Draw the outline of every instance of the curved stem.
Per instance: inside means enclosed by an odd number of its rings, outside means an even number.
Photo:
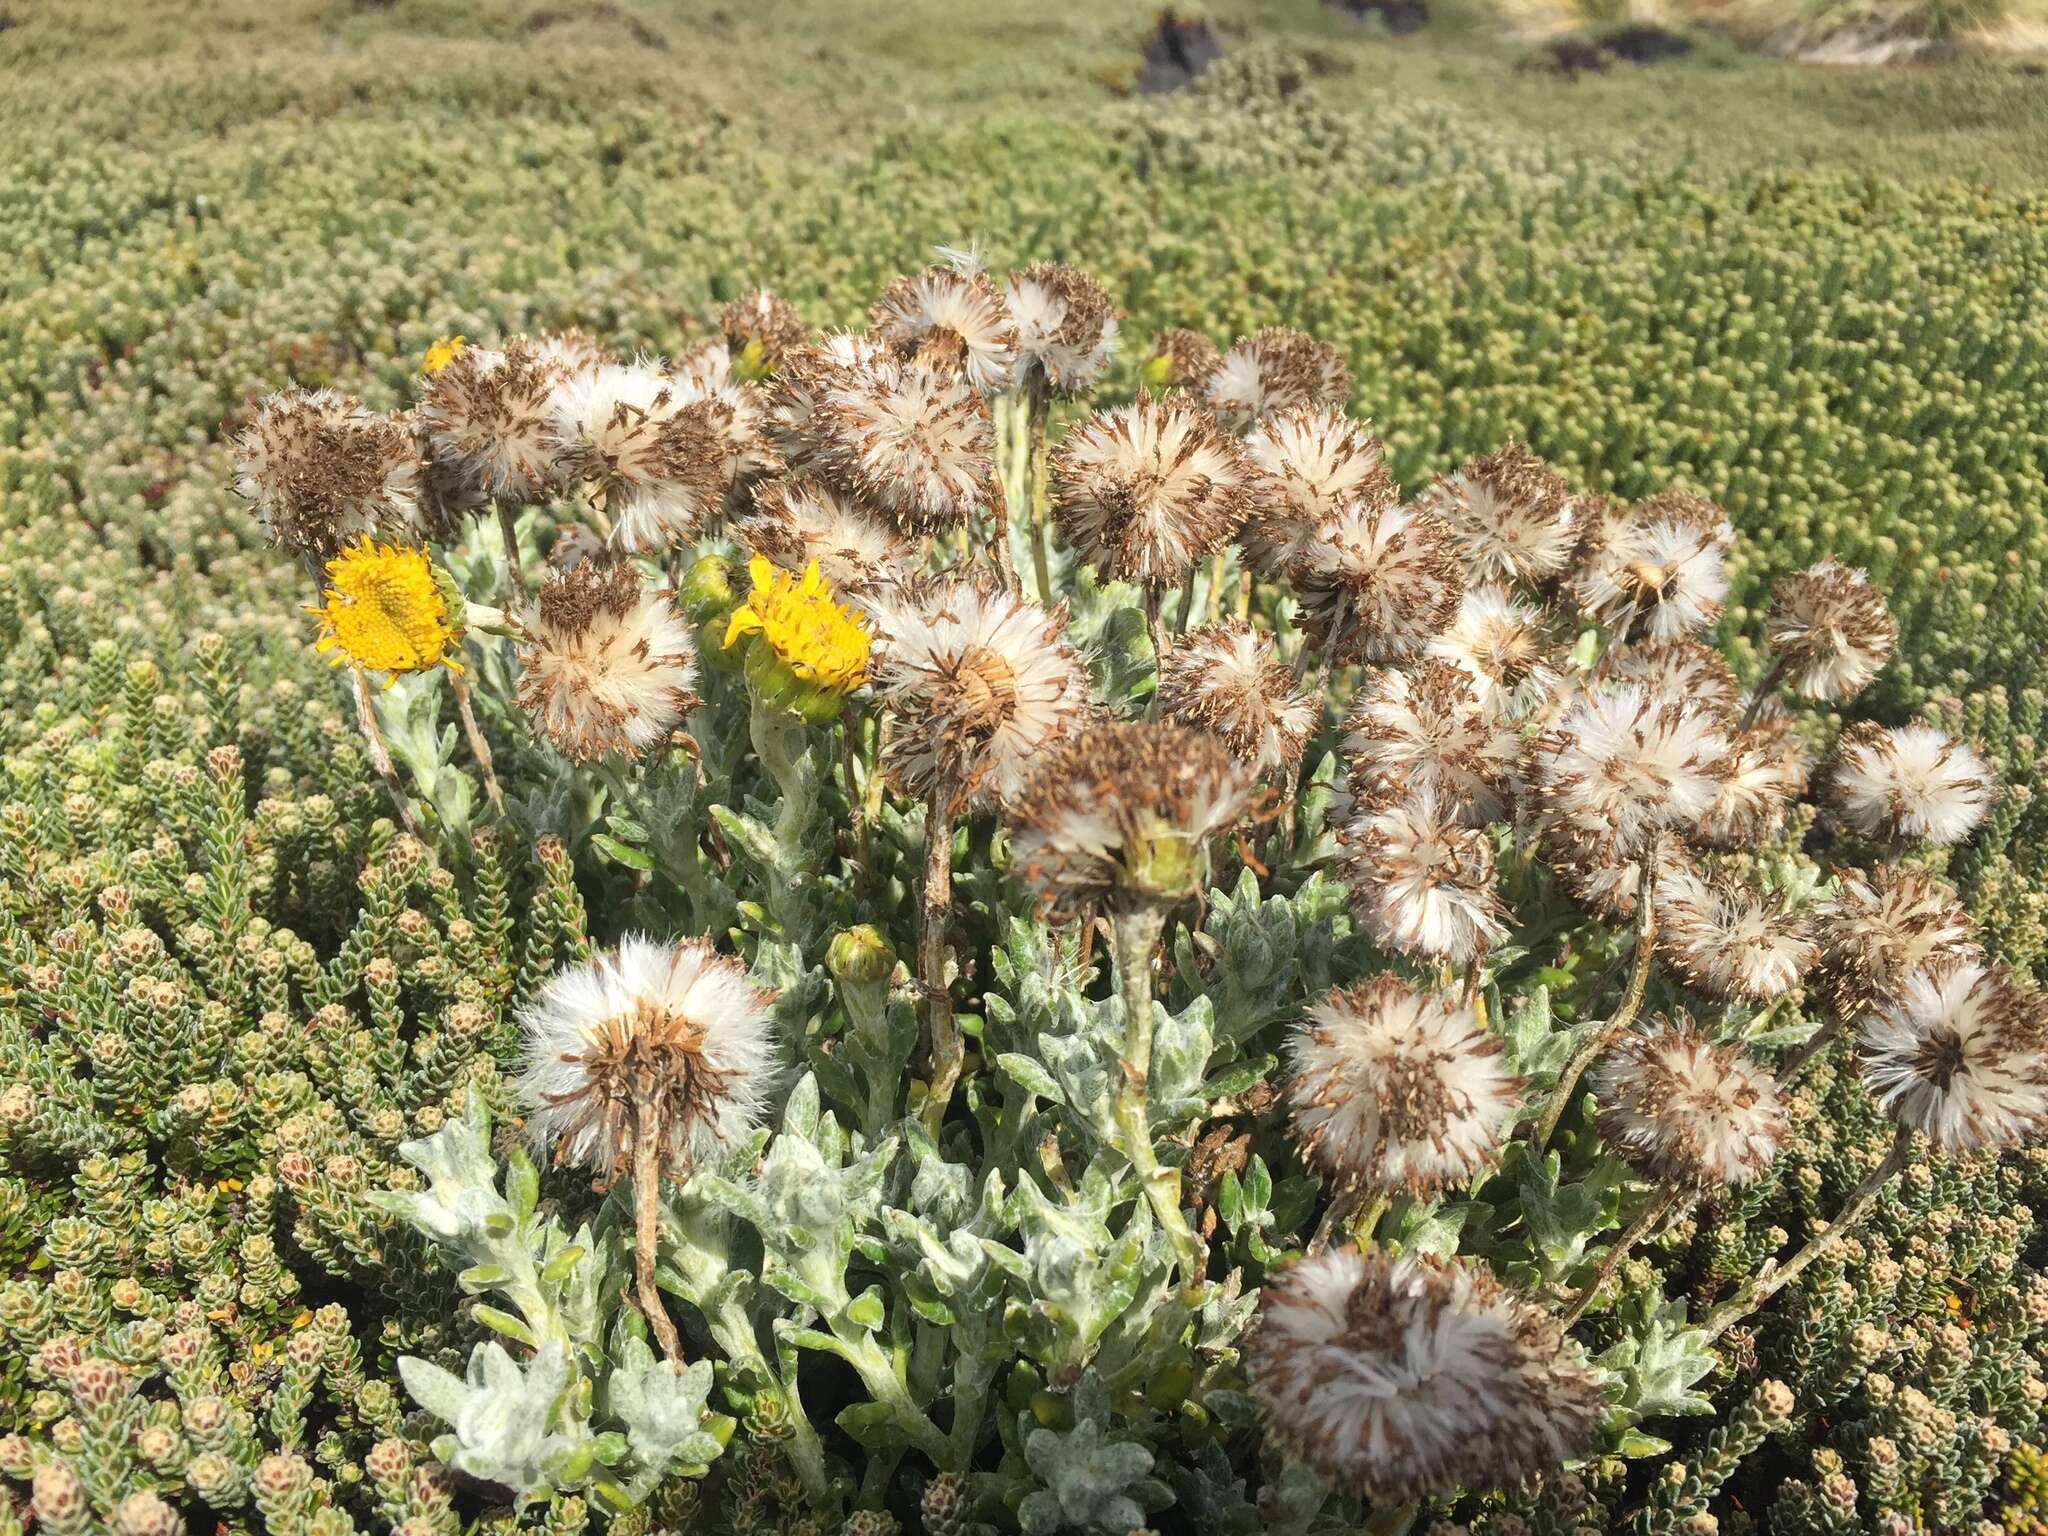
[[[517,530],[517,510],[499,502],[496,506],[497,519],[501,533],[508,574],[508,592],[520,607],[524,606],[528,593],[523,566],[523,558]]]
[[[664,1305],[655,1279],[659,1213],[659,1178],[657,1116],[653,1106],[643,1100],[635,1103],[633,1139],[633,1182],[635,1229],[635,1287],[637,1301],[667,1360],[681,1366],[685,1361],[677,1330]]]
[[[392,798],[404,830],[417,837],[421,835],[421,828],[398,776],[377,718],[374,701],[366,675],[361,668],[351,667],[352,686],[357,710],[359,727],[364,737],[373,766],[384,782]]]
[[[1155,687],[1147,708],[1146,719],[1158,719],[1160,697],[1164,666],[1170,650],[1170,642],[1165,622],[1162,616],[1162,593],[1155,584],[1148,582],[1143,585],[1143,610],[1148,633],[1155,655]]]
[[[783,1377],[759,1346],[751,1317],[737,1297],[729,1296],[718,1311],[704,1316],[709,1333],[733,1364],[746,1363],[764,1379],[773,1383],[789,1399],[791,1436],[782,1446],[806,1491],[815,1502],[832,1498],[831,1481],[826,1471],[822,1443],[802,1407],[795,1381]]]
[[[1746,731],[1752,726],[1787,667],[1787,658],[1782,653],[1773,657],[1762,674],[1738,723],[1737,734]]]
[[[1913,1131],[1904,1125],[1898,1127],[1891,1150],[1849,1196],[1835,1220],[1782,1266],[1745,1284],[1735,1295],[1709,1313],[1701,1325],[1710,1337],[1716,1337],[1769,1301],[1779,1291],[1865,1221],[1874,1210],[1879,1195],[1904,1166],[1910,1153]]]
[[[954,822],[947,788],[935,786],[927,803],[921,922],[918,948],[919,978],[924,994],[930,1043],[929,1091],[921,1116],[928,1131],[936,1138],[962,1067],[965,1045],[954,1019],[946,974],[946,933],[951,911],[951,863]]]
[[[1571,1101],[1579,1079],[1594,1060],[1626,1030],[1640,1011],[1653,966],[1656,928],[1655,872],[1662,847],[1661,837],[1654,841],[1643,859],[1642,876],[1638,895],[1639,917],[1631,979],[1620,1007],[1604,1024],[1598,1026],[1570,1060],[1561,1073],[1532,1138],[1534,1150],[1542,1152]]]
[[[1680,1197],[1681,1191],[1675,1186],[1667,1186],[1648,1203],[1633,1222],[1619,1234],[1603,1257],[1592,1276],[1560,1319],[1560,1327],[1568,1328],[1583,1314],[1598,1292],[1629,1252],[1668,1212]]]
[[[1048,534],[1049,506],[1049,471],[1047,437],[1047,400],[1042,389],[1034,388],[1028,393],[1028,424],[1033,572],[1039,604],[1050,607],[1052,600],[1052,586],[1049,571]]]
[[[1146,903],[1117,912],[1111,921],[1114,961],[1125,1014],[1126,1038],[1121,1062],[1123,1078],[1114,1109],[1121,1150],[1136,1172],[1155,1217],[1168,1238],[1186,1286],[1193,1289],[1206,1278],[1206,1256],[1180,1205],[1180,1171],[1162,1166],[1157,1159],[1149,1117],[1148,1091],[1153,1032],[1152,959],[1164,927],[1165,910],[1156,904]]]
[[[1824,1021],[1781,1067],[1777,1076],[1777,1086],[1781,1092],[1789,1091],[1803,1074],[1842,1031],[1844,1026],[1842,1017],[1838,1013]]]
[[[461,674],[450,671],[451,687],[456,701],[459,718],[469,746],[480,770],[488,800],[494,811],[502,817],[506,812],[506,803],[496,775],[491,750],[473,711],[469,686]]]

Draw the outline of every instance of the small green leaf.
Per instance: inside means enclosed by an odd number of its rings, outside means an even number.
[[[592,846],[602,855],[614,863],[642,872],[651,872],[656,865],[653,856],[643,849],[632,846],[606,834],[594,834],[591,839]]]

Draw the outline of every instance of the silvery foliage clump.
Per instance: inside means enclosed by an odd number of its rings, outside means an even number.
[[[633,1508],[667,1476],[699,1477],[723,1449],[732,1421],[707,1409],[714,1369],[701,1359],[681,1371],[657,1359],[630,1315],[610,1311],[602,1301],[616,1266],[615,1233],[604,1223],[567,1230],[557,1214],[538,1211],[539,1177],[523,1151],[514,1150],[502,1169],[491,1151],[489,1113],[475,1097],[467,1113],[428,1138],[403,1143],[398,1151],[427,1181],[424,1189],[386,1191],[374,1203],[415,1226],[456,1273],[462,1293],[479,1298],[470,1315],[523,1351],[517,1358],[495,1337],[474,1345],[462,1376],[418,1356],[399,1359],[399,1375],[415,1400],[449,1428],[431,1442],[434,1454],[458,1473],[512,1493],[521,1501],[588,1489],[618,1509]]]

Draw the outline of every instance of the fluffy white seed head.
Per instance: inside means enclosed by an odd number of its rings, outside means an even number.
[[[883,361],[821,372],[818,407],[811,421],[821,440],[820,458],[830,475],[914,535],[958,527],[994,496],[994,428],[988,404],[960,375],[919,364]]]
[[[1319,711],[1277,652],[1271,634],[1240,622],[1198,627],[1176,642],[1160,665],[1158,692],[1161,718],[1210,731],[1254,772],[1271,772],[1296,762],[1319,725]]]
[[[305,390],[294,388],[267,396],[233,446],[234,486],[280,546],[296,554],[327,560],[367,533],[408,537],[417,519],[421,455],[412,433],[403,423],[365,408],[357,399],[329,389]]]
[[[564,476],[552,435],[550,407],[555,392],[571,373],[529,339],[514,336],[497,349],[469,347],[423,381],[418,410],[419,425],[432,456],[500,502],[524,503],[550,500],[563,489]]]
[[[870,599],[902,579],[910,570],[911,550],[899,533],[849,495],[822,480],[810,476],[762,481],[752,489],[752,513],[734,526],[734,536],[745,548],[763,554],[783,569],[801,572],[814,560],[835,589],[854,599]]]
[[[1086,671],[1064,637],[1064,618],[1012,594],[964,581],[906,590],[876,605],[877,642],[870,663],[870,679],[896,719],[883,756],[884,766],[905,792],[920,797],[943,785],[960,805],[1001,806],[1015,798],[1047,748],[1076,732],[1091,717]]]
[[[1450,624],[1464,594],[1464,577],[1447,529],[1439,520],[1410,506],[1361,498],[1348,501],[1320,525],[1315,538],[1303,550],[1290,573],[1300,602],[1300,622],[1316,644],[1332,648],[1341,660],[1396,661],[1414,657]]]
[[[1339,407],[1301,407],[1281,411],[1263,420],[1243,441],[1253,471],[1252,512],[1240,539],[1247,558],[1267,575],[1281,577],[1292,570],[1325,522],[1354,501],[1382,504],[1398,501],[1398,490],[1385,464],[1383,446]]]
[[[611,754],[635,758],[660,745],[700,701],[696,693],[697,659],[689,625],[666,593],[644,591],[630,565],[585,561],[548,579],[524,619],[517,698],[538,732],[575,762]]]
[[[1944,847],[1964,840],[1977,827],[1994,802],[1992,771],[1974,747],[1930,726],[1917,725],[1888,729],[1864,722],[1842,733],[1827,786],[1829,805],[1845,824],[1868,837],[1883,841],[1921,841]]]
[[[1485,583],[1518,581],[1535,586],[1562,573],[1575,550],[1578,536],[1569,489],[1548,465],[1520,445],[1512,442],[1495,453],[1473,461],[1433,484],[1417,502],[1449,525],[1473,580]]]
[[[1429,1197],[1447,1186],[1461,1184],[1494,1162],[1508,1118],[1517,1105],[1522,1084],[1504,1062],[1500,1041],[1479,1024],[1472,1009],[1383,973],[1349,989],[1337,989],[1309,1010],[1290,1041],[1291,1074],[1287,1089],[1293,1132],[1305,1158],[1330,1175],[1339,1188]]]
[[[1381,668],[1368,673],[1355,694],[1343,741],[1350,792],[1362,804],[1376,804],[1410,795],[1431,794],[1464,825],[1481,826],[1506,816],[1515,773],[1517,748],[1513,736],[1483,714],[1470,675],[1448,662],[1430,659],[1412,670]]]
[[[1882,596],[1864,573],[1829,560],[1781,579],[1773,589],[1767,628],[1771,647],[1787,666],[1787,683],[1797,694],[1825,702],[1842,702],[1855,698],[1885,666],[1896,644],[1899,630]]]
[[[1527,767],[1541,814],[1550,829],[1567,838],[1609,848],[1622,857],[1631,857],[1661,828],[1690,828],[1713,804],[1726,768],[1729,743],[1719,718],[1685,700],[1654,693],[1639,683],[1585,689],[1532,744]]]
[[[1777,898],[1724,874],[1703,878],[1688,872],[1660,880],[1655,895],[1658,916],[1657,945],[1691,987],[1712,999],[1764,1002],[1788,992],[1820,958],[1807,918]]]
[[[1733,536],[1720,509],[1704,498],[1681,492],[1668,492],[1638,504],[1623,522],[1603,524],[1591,550],[1583,544],[1571,587],[1582,614],[1619,633],[1667,640],[1697,634],[1711,627],[1720,615],[1729,585],[1722,557]]]
[[[1874,1004],[1861,1023],[1860,1052],[1864,1082],[1875,1099],[1897,1122],[1923,1134],[1950,1153],[1998,1150],[2028,1141],[2048,1125],[2048,1044],[2043,997],[2003,968],[1946,956],[1908,975]]]
[[[1881,864],[1869,871],[1837,869],[1835,891],[1815,907],[1816,935],[1822,947],[1822,963],[1811,984],[1838,1018],[1853,1019],[1908,975],[1941,958],[1978,960],[1980,953],[1974,926],[1950,884],[1914,866]]]
[[[1449,628],[1428,643],[1427,653],[1456,665],[1471,678],[1482,710],[1488,715],[1513,720],[1527,719],[1553,697],[1561,683],[1559,647],[1551,640],[1542,610],[1499,585],[1484,585],[1465,592]]]
[[[1486,831],[1461,825],[1453,808],[1443,804],[1432,790],[1424,790],[1364,809],[1343,833],[1347,851],[1343,869],[1358,919],[1378,945],[1403,953],[1462,966],[1505,936],[1491,840]]]
[[[1597,1074],[1598,1128],[1603,1139],[1645,1177],[1702,1190],[1739,1187],[1752,1181],[1772,1163],[1788,1134],[1788,1121],[1771,1075],[1733,1047],[1717,1045],[1687,1017],[1626,1036],[1608,1055]]]
[[[983,395],[1000,391],[1009,383],[1017,358],[1017,332],[1000,292],[984,273],[954,265],[936,265],[915,276],[900,276],[891,282],[870,312],[871,335],[897,359],[962,379]]]
[[[1502,1284],[1479,1262],[1341,1248],[1288,1263],[1275,1271],[1262,1294],[1258,1327],[1246,1346],[1246,1369],[1270,1433],[1283,1448],[1349,1493],[1391,1505],[1437,1494],[1514,1486],[1585,1454],[1605,1410],[1600,1386],[1549,1315]]]
[[[561,1161],[611,1177],[631,1172],[636,1136],[650,1136],[661,1168],[676,1173],[738,1145],[759,1121],[778,1065],[768,1006],[774,995],[752,984],[742,967],[699,938],[668,943],[630,935],[616,949],[558,973],[521,1015],[526,1061],[517,1085],[533,1138]]]
[[[1099,413],[1072,429],[1052,454],[1053,514],[1076,551],[1110,579],[1167,585],[1180,581],[1193,564],[1228,539],[1249,510],[1249,473],[1240,445],[1221,431],[1210,412],[1182,398],[1141,395],[1133,404]]]
[[[1021,386],[1069,396],[1086,390],[1098,380],[1116,350],[1119,324],[1109,294],[1087,274],[1059,263],[1041,261],[1012,274],[1005,295],[1016,336],[1016,375]]]
[[[1304,407],[1344,407],[1352,387],[1349,371],[1337,349],[1298,331],[1272,326],[1239,341],[1226,355],[1206,385],[1207,400],[1227,429],[1242,432],[1278,412]]]

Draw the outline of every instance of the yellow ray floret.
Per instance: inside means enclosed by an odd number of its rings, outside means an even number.
[[[796,678],[816,686],[839,691],[850,690],[863,682],[872,638],[857,616],[834,599],[832,587],[813,560],[800,577],[775,568],[768,559],[756,554],[748,565],[753,590],[745,603],[732,614],[723,642],[727,648],[744,635],[757,633]]]
[[[432,375],[444,369],[467,349],[466,338],[461,334],[439,337],[427,350],[423,363],[423,372]]]
[[[325,566],[330,580],[322,607],[308,610],[323,620],[317,650],[333,653],[330,660],[392,675],[427,670],[440,664],[461,671],[454,654],[462,634],[450,621],[449,600],[425,551],[398,545],[374,543],[367,535]]]

